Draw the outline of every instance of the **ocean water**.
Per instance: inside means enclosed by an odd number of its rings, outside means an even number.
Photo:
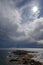
[[[12,65],[14,64],[9,64],[8,62],[9,54],[10,54],[12,50],[20,50],[33,51],[38,53],[29,53],[35,56],[31,59],[33,59],[37,61],[43,62],[43,49],[41,48],[8,48],[6,49],[0,49],[0,65]],[[15,65],[16,65],[16,64],[15,63]]]

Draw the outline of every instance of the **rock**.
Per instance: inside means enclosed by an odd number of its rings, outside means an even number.
[[[36,61],[32,59],[33,55],[30,55],[28,52],[30,51],[19,50],[15,50],[17,51],[12,51],[12,52],[15,56],[14,58],[9,60],[9,62],[16,62],[18,64],[31,65],[43,65],[43,64],[42,64],[38,61]],[[16,54],[17,56],[17,58],[15,60]],[[32,51],[32,53],[33,53],[33,52]],[[11,57],[11,56],[10,55],[10,57]]]
[[[14,62],[18,60],[16,59],[13,59],[9,60],[9,62]]]
[[[29,64],[30,63],[32,65],[43,65],[38,61],[30,60]]]
[[[11,52],[14,54],[19,55],[24,55],[28,53],[28,51],[20,50],[16,50]]]

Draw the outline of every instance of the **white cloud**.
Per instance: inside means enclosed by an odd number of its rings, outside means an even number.
[[[33,22],[31,22],[29,24],[27,23],[27,24],[20,25],[20,27],[17,30],[18,33],[21,33],[22,35],[18,36],[18,37],[15,37],[15,36],[10,37],[14,40],[16,39],[16,41],[23,41],[23,40],[28,40],[29,42],[37,42],[39,40],[43,39],[43,31],[39,31],[43,29],[43,18],[39,18],[39,19],[33,21]],[[23,33],[23,34],[22,33]]]
[[[36,43],[43,44],[43,40],[38,40],[40,41],[36,41],[38,42]]]

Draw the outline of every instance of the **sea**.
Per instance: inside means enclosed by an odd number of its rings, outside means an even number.
[[[10,55],[11,51],[16,50],[23,50],[30,51],[34,51],[35,53],[29,53],[35,56],[31,59],[33,59],[37,61],[43,62],[43,48],[0,48],[0,65],[13,65],[8,63],[9,53]],[[38,53],[36,53],[36,52],[37,52]],[[15,64],[14,63],[14,65],[15,65]]]

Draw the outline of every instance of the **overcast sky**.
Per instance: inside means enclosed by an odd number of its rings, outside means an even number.
[[[43,0],[0,0],[0,48],[5,47],[3,48],[7,47],[5,48],[10,47],[36,47],[34,48],[39,47],[43,47]]]

